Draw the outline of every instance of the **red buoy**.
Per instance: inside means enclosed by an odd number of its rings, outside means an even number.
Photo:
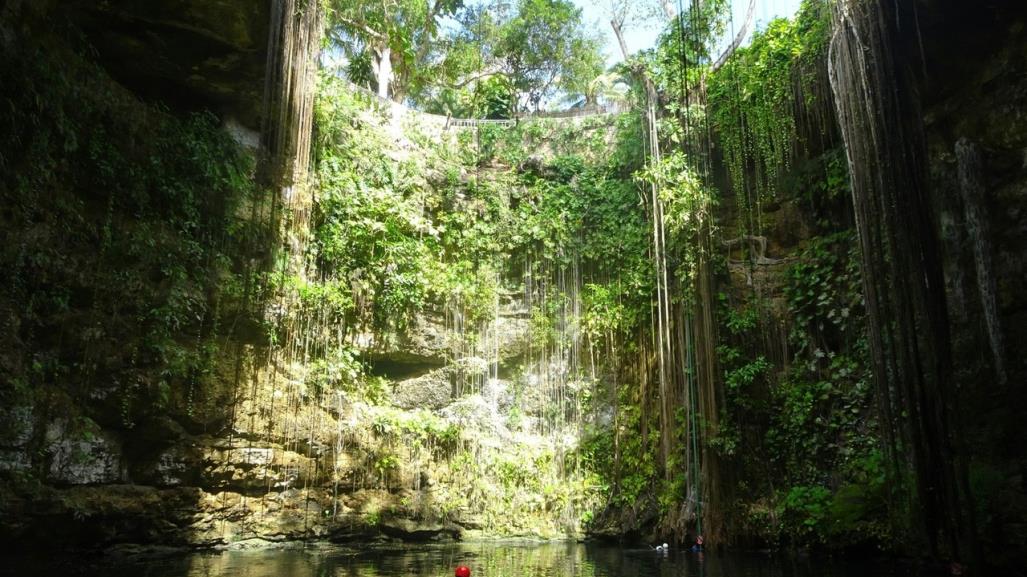
[[[455,568],[455,577],[471,577],[471,570],[467,567],[462,565]]]

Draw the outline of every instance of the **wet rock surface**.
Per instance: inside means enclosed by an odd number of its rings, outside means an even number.
[[[65,0],[67,11],[80,25],[112,74],[122,82],[142,95],[191,108],[201,105],[231,113],[246,126],[256,128],[259,122],[270,15],[270,2],[266,0],[163,0],[142,3],[123,0],[92,2]]]

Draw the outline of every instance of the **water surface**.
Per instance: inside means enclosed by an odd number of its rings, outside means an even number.
[[[456,566],[462,564],[471,567],[473,577],[767,577],[898,577],[928,575],[904,565],[755,554],[672,551],[666,554],[644,549],[630,549],[573,543],[529,544],[466,543],[446,545],[342,547],[328,546],[311,546],[304,548],[175,553],[155,557],[151,555],[86,559],[51,555],[44,558],[10,560],[0,568],[0,574],[27,577],[50,575],[90,577],[449,577]]]

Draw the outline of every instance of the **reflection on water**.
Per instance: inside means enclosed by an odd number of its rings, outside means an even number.
[[[918,575],[906,567],[804,559],[797,560],[765,555],[696,553],[672,551],[666,554],[642,549],[628,549],[571,543],[534,545],[480,543],[474,544],[401,546],[337,547],[314,546],[303,549],[236,551],[174,554],[168,556],[86,562],[81,560],[50,558],[44,560],[7,560],[0,573],[28,577],[47,575],[97,577],[449,577],[457,565],[463,564],[471,567],[473,577],[839,577],[907,576]]]

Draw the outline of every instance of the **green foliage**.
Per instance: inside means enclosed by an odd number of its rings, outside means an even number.
[[[502,76],[493,76],[483,81],[476,86],[473,99],[475,107],[470,116],[474,118],[501,119],[510,118],[515,113],[517,103],[514,95],[515,87],[508,77]]]
[[[519,0],[517,14],[507,25],[505,33],[499,45],[498,55],[505,60],[511,71],[514,85],[527,95],[528,104],[537,108],[543,99],[557,86],[570,93],[584,93],[586,85],[602,72],[603,66],[598,39],[588,32],[582,19],[581,10],[568,0]]]
[[[654,53],[649,56],[653,79],[663,92],[671,96],[665,111],[672,117],[676,117],[688,108],[686,93],[695,89],[703,68],[710,65],[713,55],[709,52],[714,43],[713,39],[725,32],[731,8],[729,0],[709,0],[697,6],[686,6],[684,11],[666,25],[659,39]]]
[[[250,314],[273,287],[288,296],[288,315],[318,321],[319,343],[304,360],[306,396],[344,398],[367,418],[348,433],[365,453],[364,469],[379,485],[392,486],[408,461],[445,463],[438,507],[444,517],[461,508],[481,510],[485,526],[498,531],[525,523],[594,521],[599,501],[636,513],[672,511],[686,490],[682,454],[659,463],[660,423],[646,345],[653,316],[652,218],[646,184],[659,188],[675,305],[688,310],[704,244],[714,233],[715,192],[692,169],[696,161],[677,149],[691,137],[683,129],[706,130],[704,108],[669,96],[697,83],[709,61],[699,29],[715,28],[720,2],[707,2],[699,19],[672,25],[649,65],[668,104],[660,126],[664,141],[676,150],[644,168],[644,129],[637,114],[569,121],[540,120],[442,133],[410,124],[397,139],[371,102],[326,75],[317,104],[316,199],[305,274],[284,273],[273,283],[261,274],[275,240],[257,217],[272,203],[252,185],[252,162],[206,113],[183,118],[133,100],[91,66],[75,67],[37,54],[43,68],[5,62],[4,76],[27,79],[18,89],[0,88],[0,105],[17,113],[0,119],[5,281],[2,310],[23,310],[0,342],[0,401],[13,404],[61,382],[82,383],[77,398],[89,398],[106,382],[118,388],[113,410],[124,426],[168,408],[189,410],[196,399],[217,400],[216,383],[225,380],[225,342],[278,345],[289,337],[285,321],[269,332]],[[721,321],[717,351],[723,394],[719,433],[701,446],[736,469],[739,485],[726,489],[749,507],[745,519],[770,541],[801,545],[886,539],[888,490],[876,442],[865,358],[859,272],[851,233],[814,238],[787,273],[783,303],[723,294],[716,315]],[[579,405],[612,409],[611,422],[581,423],[587,436],[578,449],[515,443],[498,448],[473,443],[472,434],[429,412],[387,409],[390,382],[365,373],[355,336],[401,336],[422,313],[457,312],[465,326],[481,326],[523,277],[533,278],[529,353],[566,353],[578,329],[600,387],[575,392]],[[534,106],[556,91],[581,92],[598,68],[593,40],[581,29],[580,12],[566,1],[523,0],[509,20],[495,21],[484,11],[463,33],[491,39],[473,51],[462,36],[442,59],[436,52],[436,15],[454,13],[460,3],[405,1],[364,6],[335,3],[334,28],[354,48],[350,77],[374,82],[377,34],[386,32],[398,66],[394,93],[474,116],[505,117],[515,111],[518,91]],[[772,190],[794,151],[797,73],[801,87],[826,38],[824,20],[809,1],[797,22],[776,21],[710,79],[711,111],[737,189],[754,166],[762,189]],[[831,151],[820,159],[802,190],[808,204],[845,200],[848,185],[842,156]],[[789,370],[779,368],[767,348],[775,306],[786,307],[791,323]],[[580,274],[580,319],[566,313],[577,295],[563,277]],[[687,412],[674,406],[675,434],[688,429]],[[492,63],[500,72],[460,85]],[[997,491],[998,479],[980,477],[981,491]],[[556,405],[540,408],[541,420],[555,421]],[[377,509],[364,517],[371,526],[381,522]]]
[[[387,473],[400,467],[394,452],[399,447],[415,453],[425,452],[429,455],[439,458],[451,456],[460,445],[460,428],[455,424],[424,410],[408,412],[399,410],[386,406],[375,406],[370,413],[370,430],[381,443],[373,455],[372,470],[376,471],[382,479],[387,479]]]
[[[830,503],[831,493],[828,489],[818,486],[800,486],[792,486],[785,496],[783,502],[785,525],[791,532],[791,537],[800,542],[808,540],[824,531],[824,526]]]
[[[620,346],[647,321],[652,271],[646,258],[647,226],[628,168],[611,163],[632,161],[604,154],[606,143],[619,129],[637,129],[637,122],[616,117],[568,122],[542,120],[431,136],[410,130],[405,143],[392,142],[373,108],[328,78],[318,108],[319,134],[317,166],[321,188],[315,213],[313,253],[309,256],[320,274],[309,286],[296,282],[300,301],[342,320],[349,332],[360,325],[377,335],[402,332],[418,314],[459,311],[466,330],[460,337],[473,340],[474,327],[494,316],[497,304],[525,274],[535,280],[539,297],[531,311],[529,352],[544,354],[570,346],[568,325],[581,323],[567,314],[573,294],[555,281],[576,267],[595,276],[580,304],[592,316],[588,347]],[[441,428],[426,414],[423,426],[416,423],[417,415],[375,407],[364,469],[379,483],[388,483],[391,474],[381,457],[408,450],[415,460],[430,453],[451,458],[439,500],[441,515],[469,506],[481,510],[486,528],[507,533],[518,527],[549,527],[556,520],[574,529],[605,488],[592,462],[578,462],[576,453],[556,454],[517,442],[493,451],[478,444],[474,459],[462,459],[457,447],[474,440],[461,440],[456,428]],[[320,386],[345,391],[348,398],[382,403],[364,392],[368,380],[344,350],[314,362]],[[655,468],[650,454],[647,468],[633,469],[625,482],[640,492],[650,484]],[[390,299],[386,298],[401,273],[418,284]],[[564,421],[555,403],[539,411],[547,426]],[[581,404],[592,402],[590,389],[574,393]],[[636,443],[630,451],[649,451],[647,444]],[[524,410],[514,406],[509,424]]]
[[[381,83],[390,98],[400,102],[408,100],[429,112],[467,118],[509,118],[522,109],[538,108],[544,100],[559,94],[569,97],[595,94],[590,85],[605,67],[598,37],[582,20],[581,10],[568,0],[521,0],[503,8],[456,0],[434,1],[418,0],[350,2],[331,0],[324,3],[327,8],[329,42],[349,58],[345,72],[352,82],[382,90]],[[391,77],[385,75],[391,65]]]
[[[369,0],[359,3],[342,0],[326,0],[323,2],[328,14],[328,38],[350,58],[349,70],[352,81],[360,83],[369,82],[398,101],[407,94],[424,91],[444,69],[439,64],[437,53],[441,46],[437,37],[441,21],[454,14],[464,3],[460,0]],[[392,68],[392,76],[388,77],[378,74],[384,58],[386,66]],[[377,87],[382,80],[392,86]]]
[[[439,51],[435,75],[426,89],[415,95],[415,101],[425,109],[461,117],[506,118],[523,109],[537,109],[545,100],[559,93],[566,95],[590,94],[589,84],[602,73],[604,66],[598,38],[583,23],[580,9],[568,0],[517,0],[503,8],[482,4],[470,4],[458,14],[445,40],[445,48]]]
[[[792,356],[788,370],[776,373],[756,340],[772,310],[766,302],[752,299],[740,304],[722,294],[723,341],[718,348],[718,358],[724,368],[725,402],[720,435],[710,443],[723,455],[734,458],[747,480],[739,486],[744,511],[740,514],[749,531],[772,543],[786,543],[796,546],[840,546],[883,542],[890,534],[888,495],[874,417],[867,365],[858,252],[851,230],[812,239],[788,270],[784,290],[791,327],[789,338]]]
[[[374,527],[379,525],[381,521],[381,512],[376,510],[374,511],[369,511],[364,514],[364,523],[369,526]]]
[[[639,181],[656,185],[662,205],[664,228],[668,237],[666,249],[669,263],[685,292],[683,298],[690,303],[692,299],[692,289],[697,278],[702,240],[713,233],[712,211],[715,206],[713,191],[703,183],[693,169],[687,156],[678,149],[660,158],[658,162],[652,162],[635,175]]]
[[[801,547],[814,546],[840,548],[851,545],[871,545],[884,548],[893,537],[888,520],[888,490],[881,453],[871,450],[866,456],[837,472],[847,480],[833,487],[823,484],[795,484],[775,495],[775,501],[769,510],[762,504],[750,508],[747,519],[750,529],[774,544]]]
[[[583,330],[590,342],[597,345],[607,340],[613,340],[617,337],[627,337],[630,330],[637,326],[639,310],[625,305],[629,295],[624,294],[624,286],[620,283],[613,285],[604,285],[591,283],[585,285],[583,297],[583,318],[581,322]]]
[[[637,510],[655,495],[658,478],[656,447],[658,447],[658,430],[654,427],[650,427],[653,438],[643,438],[640,432],[642,428],[640,408],[632,399],[622,395],[618,408],[618,420],[615,430],[599,431],[583,440],[581,455],[588,468],[598,473],[608,501],[613,506]],[[619,446],[615,448],[615,440],[619,440]],[[622,391],[627,392],[627,386]]]
[[[732,454],[738,448],[740,432],[735,429],[745,423],[760,423],[763,419],[761,414],[766,408],[765,399],[761,393],[765,389],[773,367],[764,355],[756,353],[757,349],[749,337],[758,331],[761,320],[766,314],[766,304],[758,301],[743,307],[732,306],[726,295],[721,295],[721,318],[726,329],[725,333],[726,341],[717,347],[718,359],[724,371],[725,397],[726,404],[722,416],[722,424],[719,438],[714,444],[720,443],[723,454]]]
[[[890,520],[886,504],[887,492],[875,424],[872,418],[869,378],[867,371],[861,289],[855,241],[851,232],[844,232],[813,240],[791,268],[785,293],[794,323],[790,338],[796,351],[793,366],[773,391],[773,401],[778,408],[767,434],[767,444],[785,467],[788,482],[796,484],[784,500],[783,530],[794,542],[843,545],[850,542],[881,541],[889,534]]]
[[[795,20],[778,19],[769,23],[766,29],[755,34],[750,46],[738,49],[709,79],[710,116],[722,147],[730,181],[736,195],[739,211],[743,213],[757,210],[762,198],[775,195],[781,176],[790,169],[795,154],[803,145],[796,127],[799,101],[811,108],[817,95],[814,85],[826,48],[830,29],[828,8],[823,0],[805,0]]]
[[[446,303],[450,299],[459,298],[474,321],[491,316],[497,278],[489,265],[502,246],[496,242],[496,228],[502,225],[503,201],[483,184],[478,186],[445,176],[453,161],[450,149],[425,149],[423,156],[413,156],[398,162],[384,153],[396,150],[396,144],[386,140],[379,126],[362,117],[366,106],[352,99],[338,82],[326,77],[317,108],[321,139],[318,145],[318,175],[322,186],[315,216],[313,259],[324,278],[318,285],[337,288],[350,296],[339,298],[336,308],[349,326],[366,326],[384,334],[404,331],[417,311]]]
[[[344,393],[349,401],[362,401],[372,404],[381,404],[388,400],[388,383],[381,377],[366,374],[364,366],[359,360],[359,352],[354,346],[337,346],[328,350],[322,358],[317,358],[310,361],[305,383],[311,393],[318,398],[324,393],[335,391]]]
[[[816,359],[823,359],[828,354],[854,341],[863,327],[862,317],[863,301],[857,240],[853,231],[844,231],[813,239],[788,274],[789,282],[784,292],[794,319],[791,339],[801,353],[812,353]]]
[[[725,376],[725,384],[729,390],[736,390],[752,384],[759,376],[764,375],[768,372],[771,366],[765,357],[759,356],[755,360],[743,364],[727,372]]]
[[[829,234],[852,226],[852,204],[847,162],[843,147],[838,146],[810,159],[798,159],[793,168],[783,179],[783,188],[795,192],[795,197],[817,234]]]

